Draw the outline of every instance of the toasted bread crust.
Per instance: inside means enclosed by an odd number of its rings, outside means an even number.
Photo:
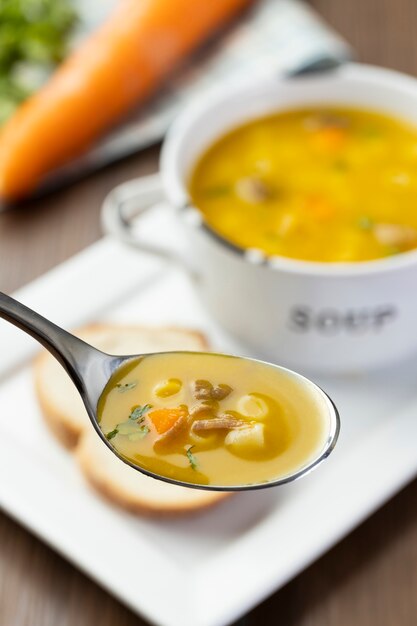
[[[88,482],[108,501],[134,514],[139,514],[148,516],[169,517],[201,512],[216,505],[229,498],[232,494],[228,492],[215,492],[187,489],[187,492],[192,492],[192,496],[182,500],[181,490],[187,488],[182,488],[172,485],[167,485],[171,490],[178,489],[178,497],[175,502],[165,500],[162,496],[159,501],[153,498],[147,497],[145,492],[132,494],[125,490],[118,488],[113,476],[107,471],[102,471],[102,465],[98,462],[96,446],[104,444],[94,437],[92,442],[90,433],[84,433],[81,437],[75,452],[75,456]],[[149,489],[157,489],[159,484],[158,480],[139,474],[139,480],[149,482]],[[123,466],[126,471],[133,472],[137,471],[127,466]],[[113,454],[109,451],[105,450],[109,454]]]
[[[74,452],[74,456],[87,480],[107,501],[135,514],[154,516],[172,516],[202,511],[228,498],[231,493],[195,490],[164,484],[162,489],[160,481],[143,475],[118,461],[97,436],[85,412],[85,421],[71,411],[71,404],[66,397],[52,392],[49,368],[53,362],[53,356],[44,351],[34,360],[34,380],[36,392],[46,424],[61,444]],[[138,326],[129,326],[97,323],[80,328],[75,334],[95,345],[95,339],[107,334],[111,339],[113,334],[117,342],[117,333],[142,333],[152,340],[163,352],[168,333],[181,344],[181,336],[187,339],[187,349],[208,350],[207,339],[199,332],[181,328],[169,327],[158,328]]]
[[[42,352],[35,360],[34,365],[34,380],[35,390],[42,413],[46,423],[51,431],[64,447],[71,450],[76,446],[81,433],[79,428],[71,422],[58,406],[57,408],[55,403],[51,402],[49,398],[47,387],[43,378],[43,364],[46,359],[50,358],[50,354]]]

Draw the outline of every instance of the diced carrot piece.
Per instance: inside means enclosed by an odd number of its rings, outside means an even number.
[[[323,128],[313,134],[312,139],[315,147],[322,151],[337,151],[345,145],[347,138],[347,133],[345,129],[334,126]]]
[[[0,196],[8,200],[22,197],[36,188],[49,172],[79,155],[122,116],[143,102],[160,87],[162,81],[193,51],[247,6],[250,0],[126,0],[117,2],[114,11],[98,30],[91,34],[57,70],[43,88],[25,102],[1,129],[0,148]]]
[[[313,195],[306,198],[305,207],[308,213],[318,220],[323,221],[327,220],[334,216],[336,211],[334,205],[330,204],[324,197],[318,196]]]
[[[157,409],[149,413],[148,413],[147,417],[151,420],[156,429],[159,434],[163,434],[169,430],[175,425],[177,421],[185,416],[187,412],[185,408],[163,408],[161,409]]]

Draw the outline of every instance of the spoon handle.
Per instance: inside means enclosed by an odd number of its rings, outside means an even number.
[[[84,379],[83,372],[92,359],[99,360],[104,360],[106,355],[53,323],[6,294],[0,291],[0,317],[19,328],[31,336],[51,352],[66,370],[79,390],[83,387]]]

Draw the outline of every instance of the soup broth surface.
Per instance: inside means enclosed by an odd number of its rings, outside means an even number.
[[[414,249],[417,245],[417,129],[401,121],[372,111],[335,108],[312,108],[282,112],[253,121],[230,132],[215,143],[202,156],[191,175],[189,189],[192,202],[202,213],[207,223],[219,234],[239,247],[259,249],[267,254],[319,262],[353,262],[384,258]]]
[[[143,468],[166,477],[194,484],[225,486],[267,482],[288,475],[309,464],[324,448],[329,433],[330,415],[327,400],[310,381],[302,381],[293,373],[265,364],[223,355],[196,353],[166,353],[141,357],[121,368],[110,380],[99,402],[98,411],[100,427],[112,446],[126,459]]]

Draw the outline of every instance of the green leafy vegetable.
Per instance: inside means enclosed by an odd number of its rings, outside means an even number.
[[[53,67],[67,55],[69,37],[78,19],[71,0],[0,0],[0,124],[8,118],[19,104],[43,83]]]
[[[393,256],[401,253],[402,251],[400,247],[392,245],[393,246],[387,246],[385,252],[387,257],[388,256]]]
[[[124,393],[133,389],[137,386],[138,382],[136,381],[131,381],[133,382],[121,384],[123,383],[117,383],[116,386],[118,390],[119,393]]]
[[[204,196],[208,199],[214,199],[216,198],[225,196],[230,194],[231,190],[230,186],[228,185],[219,185],[207,188],[203,191]]]
[[[191,446],[187,449],[186,454],[187,456],[191,467],[193,470],[197,470],[197,460],[195,456],[193,455],[191,451],[195,446]]]
[[[115,429],[107,433],[106,436],[107,439],[110,440],[115,437],[118,433],[119,431],[117,426]]]
[[[143,407],[139,406],[134,408],[129,418],[125,421],[118,424],[116,428],[117,433],[123,436],[127,436],[129,440],[134,441],[144,438],[150,431],[150,429],[147,425],[143,423],[145,418],[144,413],[151,408],[150,405],[144,405]],[[135,413],[136,417],[131,418]]]
[[[133,434],[128,435],[128,439],[132,441],[137,441],[135,440],[143,439],[150,431],[149,427],[145,425],[142,425],[137,432],[131,433]]]
[[[143,422],[144,414],[147,412],[152,408],[152,405],[148,404],[146,404],[142,406],[139,405],[135,407],[133,407],[129,417],[130,420],[136,420],[141,419]]]
[[[117,425],[118,430],[121,435],[128,435],[136,433],[138,427],[137,423],[127,420]]]
[[[365,215],[363,215],[358,219],[357,224],[360,229],[366,231],[371,230],[374,224],[372,219],[369,217]]]

